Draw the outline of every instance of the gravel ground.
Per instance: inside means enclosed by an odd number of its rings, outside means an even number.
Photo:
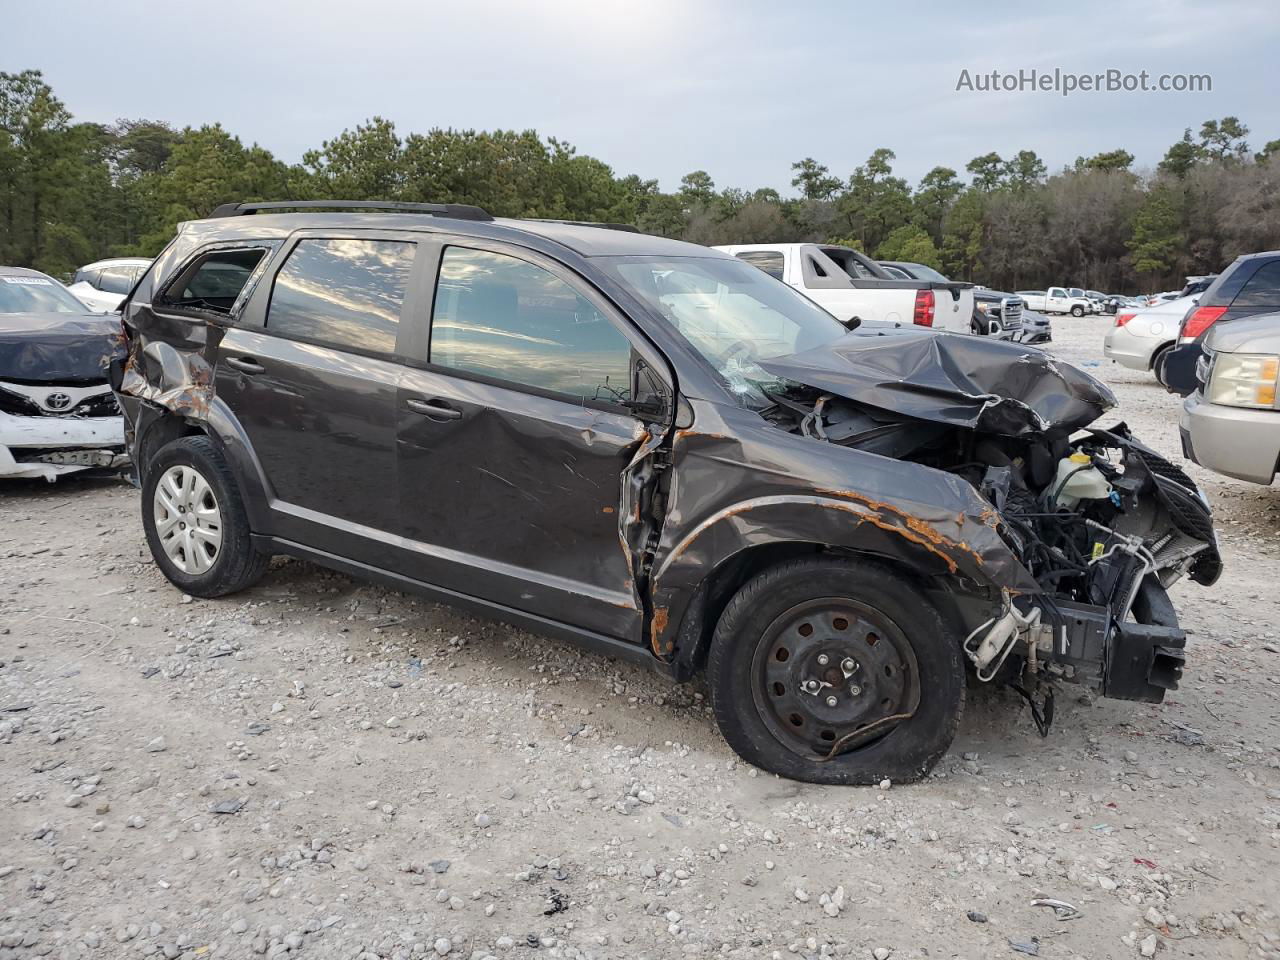
[[[717,734],[701,685],[675,686],[633,667],[301,563],[278,560],[261,586],[215,602],[180,596],[149,562],[132,487],[107,481],[8,484],[0,499],[0,957],[248,957],[815,957],[1280,957],[1280,653],[1276,583],[1280,581],[1280,491],[1237,483],[1194,468],[1217,511],[1228,573],[1212,590],[1180,583],[1174,597],[1192,640],[1183,688],[1158,706],[1092,700],[1068,689],[1050,737],[1041,740],[1016,696],[976,686],[954,749],[923,784],[878,790],[801,785],[757,772],[738,761]],[[1054,351],[1112,382],[1137,435],[1177,459],[1176,402],[1147,377],[1101,361],[1105,319],[1061,319]],[[1035,897],[1068,900],[1084,917],[1062,920]]]

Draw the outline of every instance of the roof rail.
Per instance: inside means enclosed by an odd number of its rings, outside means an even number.
[[[519,218],[531,222],[560,224],[574,226],[594,227],[636,233],[641,233],[638,227],[630,224],[607,222],[598,222],[562,219],[548,218]]]
[[[462,204],[443,204],[383,201],[317,200],[229,203],[218,206],[209,214],[209,218],[217,218],[246,215],[267,211],[304,210],[354,210],[391,211],[424,214],[463,220],[489,221],[494,219],[488,212],[477,206]]]

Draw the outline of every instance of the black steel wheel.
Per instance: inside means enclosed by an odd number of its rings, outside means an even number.
[[[753,699],[762,719],[773,735],[796,753],[822,758],[864,742],[886,734],[894,718],[913,714],[920,697],[919,674],[914,651],[900,629],[881,612],[858,601],[839,597],[824,597],[803,602],[782,613],[762,634],[753,658]]]
[[[871,561],[817,557],[780,563],[758,575],[741,588],[720,616],[708,659],[707,672],[715,718],[728,743],[744,759],[771,772],[795,779],[830,784],[871,784],[887,778],[899,783],[920,779],[947,750],[958,728],[966,688],[960,638],[946,625],[920,585],[898,572]]]

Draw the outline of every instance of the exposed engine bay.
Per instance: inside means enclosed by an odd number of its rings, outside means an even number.
[[[1083,682],[1104,696],[1158,702],[1180,679],[1185,639],[1165,590],[1183,576],[1208,586],[1222,572],[1209,507],[1191,479],[1179,468],[1133,438],[1123,423],[1104,430],[1088,426],[1115,401],[1105,386],[1079,370],[1033,349],[956,336],[924,339],[889,338],[834,352],[817,372],[806,355],[762,364],[779,379],[767,417],[780,428],[816,439],[958,475],[992,505],[991,524],[1039,587],[1039,592],[1004,588],[998,608],[971,629],[963,644],[980,680],[1007,682],[1028,699],[1043,733],[1052,718],[1052,679]]]

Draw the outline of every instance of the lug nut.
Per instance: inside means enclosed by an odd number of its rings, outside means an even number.
[[[838,702],[836,696],[828,696],[826,700],[827,707],[836,707]]]
[[[820,688],[817,680],[807,680],[803,682],[802,687],[806,692],[816,694]]]
[[[860,686],[856,684],[851,684],[849,689],[851,694],[857,697],[862,692]]]
[[[847,675],[853,673],[857,668],[857,663],[851,658],[845,658],[841,664],[842,671]]]
[[[821,654],[817,657],[817,661],[819,665],[824,666],[828,664],[829,660],[829,656],[825,654]]]

